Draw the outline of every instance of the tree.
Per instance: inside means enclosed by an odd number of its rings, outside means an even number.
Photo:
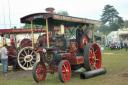
[[[60,12],[55,12],[53,13],[62,15],[69,16],[68,12],[66,11],[58,11]]]
[[[124,24],[126,29],[127,27],[128,29],[128,20],[126,20]]]
[[[110,25],[112,23],[113,24],[115,20],[119,17],[118,14],[119,14],[114,7],[110,5],[106,5],[103,10],[102,12],[104,13],[101,15],[101,19],[104,24],[106,24],[108,22]]]
[[[122,18],[123,17],[120,17],[118,12],[117,11],[114,7],[110,5],[106,5],[103,10],[102,12],[103,12],[101,16],[101,22],[102,20],[103,24],[107,24],[108,23],[109,24],[109,28],[112,30],[117,30],[125,25],[123,24],[124,22]]]

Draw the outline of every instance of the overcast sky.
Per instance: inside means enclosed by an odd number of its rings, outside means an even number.
[[[4,0],[0,0],[0,29],[10,29],[9,12],[9,6],[8,1],[10,2],[10,11],[11,27],[17,26],[19,29],[23,24],[20,23],[20,18],[26,15],[39,12],[45,12],[44,8],[51,7],[55,8],[55,12],[62,11],[67,11],[70,16],[85,18],[96,20],[100,20],[100,15],[102,15],[102,10],[103,10],[105,5],[109,4],[113,6],[119,12],[119,16],[122,17],[123,17],[124,20],[128,20],[128,0]],[[4,16],[5,14],[5,18],[4,20]],[[5,26],[4,24],[5,21]]]

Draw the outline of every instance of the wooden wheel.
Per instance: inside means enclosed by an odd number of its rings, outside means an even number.
[[[87,71],[98,69],[102,68],[101,67],[101,63],[102,61],[101,56],[101,52],[99,46],[95,43],[91,43],[87,44],[84,50],[83,56],[84,60],[84,66]]]
[[[33,77],[36,82],[40,82],[44,80],[46,77],[46,72],[42,72],[45,71],[46,71],[46,67],[44,63],[42,62],[36,62],[33,67],[32,73]]]
[[[18,59],[18,63],[21,68],[25,70],[32,70],[33,66],[36,61],[40,61],[40,55],[37,53],[36,55],[35,50],[34,52],[32,47],[25,47],[23,48],[19,51],[17,59]]]
[[[67,60],[63,60],[59,63],[58,72],[59,78],[61,82],[65,83],[65,82],[69,81],[69,80],[71,76],[71,68],[69,62]]]

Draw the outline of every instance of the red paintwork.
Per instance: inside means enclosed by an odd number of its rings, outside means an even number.
[[[70,45],[70,51],[78,52],[78,43],[74,42],[71,42]]]
[[[38,41],[40,43],[42,43],[42,47],[47,46],[47,35],[45,34],[41,35],[43,36],[39,36]],[[55,44],[56,43],[52,41],[52,37],[53,37],[50,33],[49,36],[49,46],[51,46]]]
[[[8,46],[7,49],[9,53],[8,58],[8,66],[11,66],[13,63],[13,57],[9,55],[13,55],[13,51],[14,47],[12,46]]]
[[[31,46],[32,46],[32,43],[30,39],[25,38],[25,39],[22,40],[20,44],[20,49],[24,47]]]
[[[84,34],[82,37],[82,39],[80,44],[80,48],[84,49],[87,43],[89,43],[89,39],[87,35]]]

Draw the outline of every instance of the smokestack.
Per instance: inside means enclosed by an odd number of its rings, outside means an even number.
[[[44,10],[47,12],[53,13],[55,9],[53,7],[49,7]]]

